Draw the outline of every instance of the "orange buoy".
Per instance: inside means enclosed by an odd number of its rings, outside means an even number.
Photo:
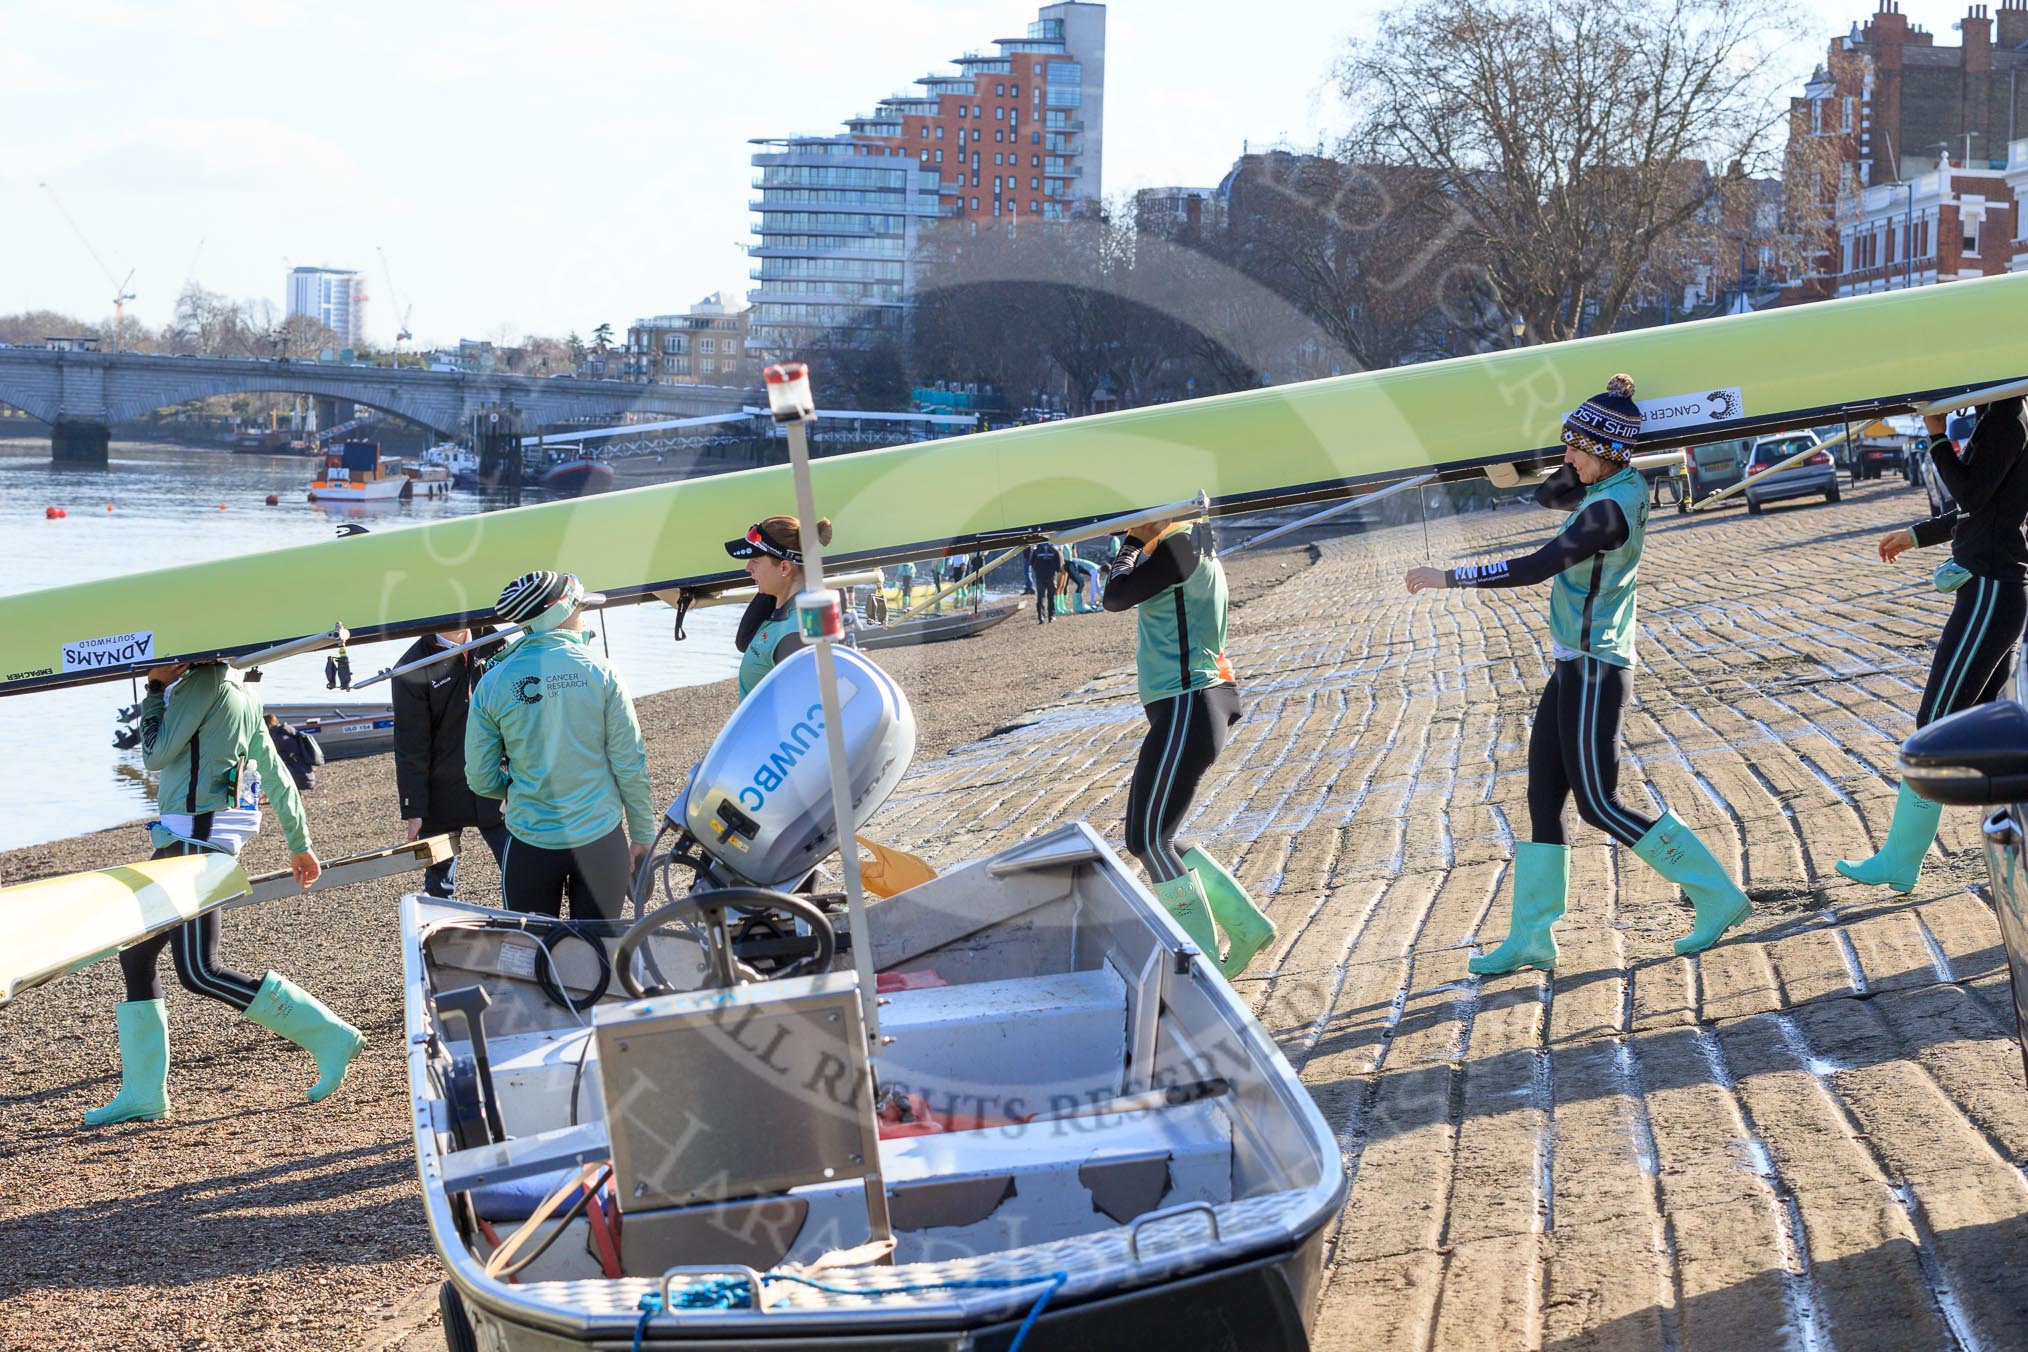
[[[279,504],[279,495],[270,493],[265,499],[265,505],[274,506]]]
[[[227,504],[223,503],[219,503],[217,509],[222,512],[227,510]]]
[[[112,513],[114,510],[114,504],[108,503],[105,508],[107,513]]]
[[[53,506],[46,506],[45,511],[45,519],[52,520],[63,518],[67,516],[67,512],[63,509]]]

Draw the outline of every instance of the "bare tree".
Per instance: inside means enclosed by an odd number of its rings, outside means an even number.
[[[1348,367],[1368,370],[1498,345],[1499,323],[1478,306],[1483,272],[1473,241],[1463,229],[1463,211],[1438,170],[1406,165],[1349,163],[1333,157],[1275,152],[1243,158],[1230,182],[1225,228],[1206,239],[1205,251],[1296,305],[1344,353]]]
[[[1730,181],[1774,164],[1783,114],[1774,96],[1774,52],[1795,33],[1791,11],[1767,0],[1426,0],[1383,19],[1378,38],[1353,44],[1338,66],[1339,84],[1354,113],[1348,158],[1437,170],[1459,208],[1458,237],[1479,258],[1495,304],[1524,319],[1534,341],[1555,341],[1611,327],[1640,290],[1644,267]],[[1721,174],[1686,169],[1700,164],[1728,166]]]
[[[0,343],[17,344],[39,343],[46,337],[96,336],[109,331],[70,315],[44,309],[0,315]]]

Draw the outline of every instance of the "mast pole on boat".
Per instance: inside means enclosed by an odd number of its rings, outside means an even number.
[[[824,587],[822,552],[807,443],[807,427],[816,417],[806,364],[793,362],[768,366],[764,374],[772,414],[788,438],[801,535],[805,587],[797,599],[799,631],[815,652],[827,745],[833,807],[846,897],[851,948],[870,1053],[876,1053],[881,1045],[874,975],[847,772],[847,761],[832,645],[844,636],[839,594]]]

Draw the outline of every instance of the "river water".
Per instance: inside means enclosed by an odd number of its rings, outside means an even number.
[[[231,454],[221,450],[150,444],[115,444],[105,470],[51,465],[46,441],[0,442],[0,595],[331,538],[337,524],[352,518],[376,530],[466,515],[510,504],[505,499],[469,491],[412,503],[324,505],[305,500],[313,462],[303,458]],[[44,842],[153,816],[152,785],[136,751],[115,750],[116,712],[138,696],[122,681],[0,700],[0,850]],[[612,609],[595,622],[634,695],[728,678],[737,670],[732,638],[739,609],[731,606],[695,611],[686,622],[687,642],[672,642],[673,612],[659,602]],[[270,665],[257,689],[267,702],[386,702],[385,683],[351,696],[326,692],[321,653]],[[410,640],[352,646],[355,681],[390,666]],[[396,813],[391,763],[388,772],[389,815]],[[66,510],[65,519],[45,519],[49,505]]]

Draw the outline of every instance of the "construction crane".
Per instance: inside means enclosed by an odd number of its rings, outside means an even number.
[[[41,182],[40,186],[47,192],[53,204],[115,289],[116,323],[113,348],[117,353],[122,347],[124,323],[124,304],[136,297],[127,288],[134,274],[134,269],[130,269],[125,278],[115,281],[112,271],[65,208],[55,191],[47,182]]]
[[[409,325],[409,319],[412,312],[412,305],[403,306],[393,280],[390,265],[383,248],[376,246],[387,282],[390,302],[401,312],[395,343],[397,351],[401,343],[410,340],[412,336]]]

